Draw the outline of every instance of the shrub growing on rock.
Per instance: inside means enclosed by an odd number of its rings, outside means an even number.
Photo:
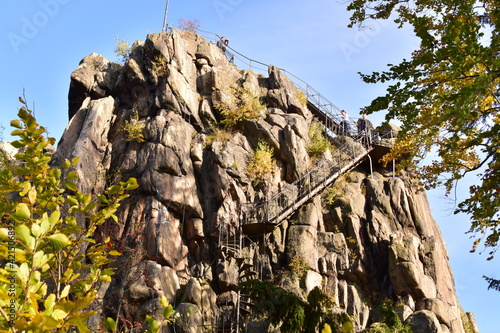
[[[97,197],[80,192],[75,182],[80,176],[70,168],[78,163],[78,159],[66,160],[60,168],[49,166],[53,154],[45,152],[47,147],[55,143],[55,138],[45,138],[46,129],[38,124],[32,113],[25,104],[18,112],[19,120],[12,121],[11,125],[16,128],[11,134],[20,138],[10,144],[18,150],[13,167],[0,168],[0,261],[3,265],[0,269],[0,289],[0,327],[13,332],[30,332],[69,331],[90,332],[86,322],[95,312],[89,308],[95,301],[100,283],[111,281],[112,269],[106,267],[119,252],[110,250],[108,240],[93,239],[95,229],[109,219],[118,219],[115,215],[121,201],[128,196],[124,191],[135,189],[138,185],[134,178],[110,187],[102,194]]]
[[[276,162],[273,156],[275,150],[265,142],[259,141],[257,147],[253,152],[247,165],[246,171],[248,176],[255,182],[259,182],[264,180],[268,180],[274,173],[276,165]]]

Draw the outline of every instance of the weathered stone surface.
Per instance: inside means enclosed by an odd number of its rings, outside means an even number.
[[[95,99],[99,99],[108,96],[113,88],[118,75],[118,68],[114,66],[108,59],[96,53],[92,53],[81,61],[78,67],[71,75],[70,90],[68,98],[69,102],[69,118],[71,119],[82,106],[83,101],[88,97]]]
[[[181,303],[192,303],[200,307],[202,306],[202,289],[200,284],[196,279],[192,278],[191,278],[186,286],[184,294],[182,298]]]
[[[358,332],[375,320],[376,302],[387,297],[395,301],[398,315],[413,325],[417,332],[464,333],[463,325],[474,326],[471,316],[464,315],[457,298],[447,252],[439,230],[431,215],[426,197],[405,171],[395,174],[375,163],[373,172],[363,164],[343,175],[321,195],[311,199],[275,228],[267,225],[260,234],[241,235],[242,222],[252,203],[263,202],[279,190],[287,190],[281,199],[289,204],[309,183],[292,183],[318,162],[308,156],[307,146],[312,115],[292,81],[274,65],[269,68],[268,77],[238,68],[229,62],[219,47],[195,33],[174,30],[170,33],[149,34],[144,43],[138,42],[124,66],[114,66],[101,56],[93,54],[84,59],[72,75],[69,97],[70,122],[59,144],[53,163],[80,156],[77,168],[82,178],[78,184],[84,192],[99,194],[106,187],[129,177],[137,177],[140,186],[117,212],[118,222],[108,221],[98,237],[109,236],[124,255],[116,264],[116,274],[106,293],[124,296],[123,314],[141,322],[152,308],[156,319],[159,298],[164,295],[172,302],[177,298],[180,317],[177,327],[187,331],[216,326],[216,315],[234,323],[238,299],[235,287],[248,276],[270,279],[304,299],[314,287],[321,287],[338,305],[337,311],[347,312],[355,318]],[[222,132],[219,123],[224,115],[214,106],[217,102],[232,100],[231,89],[241,86],[266,104],[260,119],[246,120]],[[274,148],[275,174],[266,181],[256,182],[249,179],[246,168],[250,155],[260,140]],[[143,125],[144,142],[125,141],[124,125],[136,110]],[[300,279],[289,271],[292,258],[304,266],[308,272]],[[348,136],[332,140],[337,145],[349,143],[360,153],[364,148]],[[266,214],[277,207],[266,206],[259,211],[257,222],[267,222]],[[105,306],[115,318],[117,306],[110,297]],[[333,150],[322,157],[333,163]],[[265,323],[262,329],[274,330]],[[392,126],[386,132],[397,132]]]
[[[308,270],[305,277],[304,282],[304,283],[306,294],[309,294],[310,291],[317,287],[321,289],[323,279],[322,275],[314,271],[310,270]]]
[[[297,257],[299,261],[303,263],[314,270],[318,269],[317,268],[317,257],[316,244],[317,230],[310,226],[294,225],[290,225],[288,232],[288,237],[287,241],[288,247],[288,256],[290,261],[292,258]]]
[[[110,163],[109,159],[112,149],[112,145],[108,142],[107,137],[109,131],[112,124],[113,111],[115,106],[115,99],[111,96],[90,101],[77,112],[78,116],[69,125],[64,134],[54,158],[57,163],[61,163],[66,159],[70,160],[75,157],[79,157],[79,162],[74,169],[82,176],[77,182],[81,190],[85,193],[89,193],[93,192],[100,193],[104,190],[106,179],[105,175]]]
[[[407,320],[407,324],[412,328],[412,333],[442,333],[441,325],[433,312],[426,310],[422,310],[413,313]]]
[[[200,332],[200,328],[203,324],[203,319],[202,314],[198,306],[194,304],[188,303],[181,303],[174,309],[178,316],[175,321],[175,325],[180,328],[182,332],[191,333],[196,333]]]
[[[168,267],[162,266],[155,262],[151,261],[144,261],[127,273],[128,273],[130,279],[130,283],[127,287],[127,296],[134,301],[139,301],[147,299],[151,299],[164,296],[172,303],[174,302],[176,292],[180,287],[179,280],[174,270]]]
[[[395,307],[395,311],[402,322],[404,322],[415,310],[415,304],[412,297],[409,295],[407,295],[402,297],[396,302]]]
[[[203,224],[203,220],[198,218],[191,218],[193,219],[188,219],[186,222],[186,231],[188,240],[204,238]]]

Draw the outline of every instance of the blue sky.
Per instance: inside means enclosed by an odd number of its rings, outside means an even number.
[[[335,104],[354,116],[375,97],[383,93],[385,87],[363,84],[357,72],[369,73],[383,70],[388,63],[398,63],[418,45],[409,30],[399,30],[391,23],[374,22],[369,30],[347,29],[349,15],[341,1],[329,0],[302,1],[292,0],[170,0],[168,19],[170,25],[178,24],[180,17],[200,20],[202,30],[224,35],[230,39],[230,46],[253,59],[283,68],[307,82]],[[17,98],[25,88],[27,101],[34,106],[38,121],[49,129],[51,136],[59,139],[67,123],[67,97],[71,73],[82,58],[94,52],[116,61],[114,50],[116,36],[132,41],[145,39],[148,32],[161,32],[165,5],[163,0],[136,1],[126,0],[45,0],[33,1],[3,0],[0,16],[0,121],[7,129],[3,135],[8,140],[9,121],[15,118],[20,105]],[[486,290],[487,285],[481,275],[499,278],[498,259],[486,263],[486,255],[470,254],[471,241],[465,233],[469,226],[468,217],[452,215],[454,202],[443,197],[442,191],[436,190],[428,194],[434,216],[441,228],[448,247],[458,295],[464,309],[475,314],[481,333],[496,333],[500,301],[500,292]],[[463,182],[457,193],[462,196],[468,193],[467,183]],[[383,115],[372,115],[371,120],[375,123],[382,121]]]

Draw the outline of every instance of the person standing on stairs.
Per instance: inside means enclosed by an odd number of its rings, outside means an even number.
[[[349,117],[346,111],[342,109],[341,114],[341,120],[339,128],[339,134],[340,136],[349,135],[349,126],[348,121],[349,123]]]
[[[369,121],[366,115],[367,114],[363,114],[361,118],[359,118],[357,122],[358,134],[360,137],[364,135],[363,140],[367,145],[371,144],[371,133],[373,129],[373,125],[370,120]]]

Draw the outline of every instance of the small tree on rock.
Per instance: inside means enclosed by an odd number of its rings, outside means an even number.
[[[115,214],[122,200],[128,196],[125,191],[137,188],[137,182],[133,178],[110,187],[98,197],[80,192],[75,182],[80,176],[70,168],[78,163],[78,159],[66,160],[60,168],[49,166],[52,155],[44,150],[56,140],[46,136],[46,129],[38,124],[32,113],[21,98],[24,105],[18,112],[19,120],[12,121],[11,125],[17,129],[10,134],[20,138],[10,144],[18,150],[12,167],[0,169],[0,281],[0,329],[4,332],[68,332],[76,329],[80,332],[90,332],[86,320],[94,314],[89,308],[96,298],[100,283],[111,281],[112,269],[106,267],[119,252],[108,249],[107,240],[98,241],[92,237],[97,227],[109,219],[117,219]],[[85,216],[86,226],[82,227],[77,222],[76,216]]]

